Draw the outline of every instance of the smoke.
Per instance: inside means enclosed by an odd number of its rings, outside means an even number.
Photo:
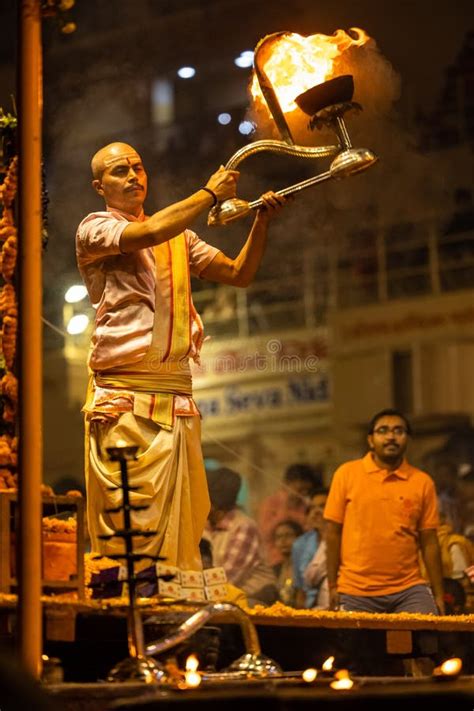
[[[349,74],[353,76],[355,88],[353,100],[362,106],[362,112],[348,111],[344,118],[353,146],[369,148],[379,156],[379,162],[361,175],[327,183],[314,188],[324,200],[318,201],[321,220],[326,221],[321,212],[326,207],[335,223],[344,223],[343,216],[336,216],[334,212],[343,211],[347,217],[354,210],[356,215],[375,213],[381,223],[423,218],[432,215],[434,206],[439,213],[446,209],[449,198],[446,179],[431,156],[422,154],[417,148],[414,128],[403,124],[397,112],[397,105],[402,89],[402,78],[383,54],[374,39],[370,39],[364,46],[353,45],[339,55],[334,64],[334,76]],[[302,145],[334,145],[337,139],[333,131],[326,128],[312,131],[309,127],[309,117],[298,109],[285,116],[295,143]],[[258,138],[281,138],[274,123],[264,108],[256,104],[249,109],[249,118],[256,123]],[[327,168],[320,161],[314,160],[314,175]]]

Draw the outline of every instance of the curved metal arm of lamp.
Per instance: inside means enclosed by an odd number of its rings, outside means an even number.
[[[246,613],[239,607],[230,603],[212,603],[194,614],[178,627],[175,632],[160,640],[153,641],[146,646],[144,654],[148,657],[161,653],[185,641],[210,620],[224,616],[228,619],[229,617],[240,625],[242,631],[246,652],[243,656],[238,659],[229,667],[228,672],[242,674],[246,677],[259,678],[280,675],[282,671],[279,665],[271,659],[262,654],[256,628]]]
[[[229,170],[233,170],[247,158],[260,152],[267,151],[278,154],[290,155],[296,157],[310,159],[331,157],[338,154],[341,150],[341,145],[310,147],[306,146],[290,145],[282,141],[272,140],[261,140],[247,145],[237,151],[229,160],[224,167]],[[208,215],[208,225],[224,224],[244,216],[251,210],[262,205],[261,200],[250,202],[237,198],[232,198],[216,205],[210,211]],[[279,195],[287,195],[326,179],[330,176],[324,173],[284,189],[275,194]]]
[[[247,652],[258,655],[262,653],[255,626],[247,615],[237,606],[230,603],[212,603],[195,613],[178,627],[175,632],[161,639],[148,643],[145,648],[145,655],[150,656],[159,654],[175,646],[188,639],[198,630],[202,627],[210,620],[223,615],[230,617],[236,622],[238,622],[242,630],[245,645]]]
[[[322,182],[332,179],[340,179],[364,171],[376,162],[378,158],[371,150],[363,148],[351,148],[338,153],[332,162],[329,170],[275,192],[276,196],[289,196]],[[241,218],[253,210],[262,207],[263,203],[262,198],[249,202],[238,198],[234,198],[225,201],[212,208],[208,215],[208,225],[225,224]]]

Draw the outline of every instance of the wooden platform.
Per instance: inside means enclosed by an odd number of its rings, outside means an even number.
[[[366,613],[334,613],[319,611],[296,611],[286,616],[284,606],[278,605],[271,608],[250,610],[250,615],[257,628],[263,652],[275,660],[287,671],[321,665],[326,657],[334,654],[340,666],[352,666],[365,675],[384,676],[402,673],[401,658],[425,656],[438,660],[452,656],[462,656],[467,674],[474,674],[474,616],[444,617],[409,615],[370,615]],[[43,600],[45,653],[61,658],[67,681],[86,682],[104,679],[115,663],[127,656],[126,605],[123,599],[104,601],[59,599],[45,596]],[[187,645],[186,654],[203,648],[205,654],[220,636],[216,668],[223,668],[245,652],[240,628],[226,615],[221,615],[194,636]],[[139,601],[147,640],[161,638],[203,605],[166,603],[157,600],[143,599]],[[6,643],[13,638],[16,621],[16,595],[0,595],[0,635]]]
[[[204,685],[195,691],[173,692],[141,687],[136,684],[128,685],[60,685],[47,689],[48,695],[57,702],[61,711],[106,711],[114,709],[124,711],[168,711],[185,705],[188,711],[220,711],[224,708],[228,711],[240,710],[246,706],[250,709],[257,708],[262,711],[303,711],[303,709],[323,711],[343,711],[351,709],[358,711],[411,711],[447,709],[458,711],[472,711],[474,678],[466,678],[447,684],[437,684],[427,680],[357,678],[355,687],[350,692],[337,692],[323,686],[286,685],[275,681],[244,683],[228,688],[209,688]]]

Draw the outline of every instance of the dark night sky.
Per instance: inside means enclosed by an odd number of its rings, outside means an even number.
[[[147,13],[156,18],[171,7],[210,7],[214,5],[229,6],[228,21],[219,27],[219,32],[231,41],[235,35],[249,38],[247,46],[252,46],[260,37],[252,17],[263,13],[268,23],[268,32],[283,29],[331,34],[335,29],[360,26],[376,39],[384,54],[402,75],[404,90],[431,104],[439,89],[444,70],[456,57],[466,32],[474,27],[474,3],[470,0],[457,0],[453,2],[426,0],[400,0],[382,3],[377,0],[302,1],[289,3],[276,0],[272,2],[245,3],[205,1],[173,3],[160,0],[140,0],[132,4],[127,0],[114,0],[98,3],[87,0],[77,0],[76,6],[69,15],[77,21],[78,27],[75,42],[99,29],[114,26],[123,19],[128,26],[136,20],[137,26],[145,26]],[[14,57],[15,0],[2,0],[0,11],[0,64],[3,65]],[[0,77],[0,100],[4,103],[13,89],[2,73]],[[286,13],[286,27],[275,27],[275,19],[284,18]],[[249,10],[253,6],[259,8],[258,12]],[[234,10],[242,5],[241,13]]]

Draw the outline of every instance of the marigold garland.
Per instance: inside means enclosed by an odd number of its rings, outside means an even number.
[[[0,206],[2,210],[0,220],[0,274],[4,282],[0,289],[0,459],[0,490],[16,490],[18,486],[18,477],[17,473],[18,457],[17,453],[18,443],[15,436],[18,405],[18,381],[13,371],[15,361],[18,325],[18,309],[14,281],[18,250],[18,239],[13,208],[18,186],[18,157],[14,155],[3,169],[3,180],[0,185]]]

